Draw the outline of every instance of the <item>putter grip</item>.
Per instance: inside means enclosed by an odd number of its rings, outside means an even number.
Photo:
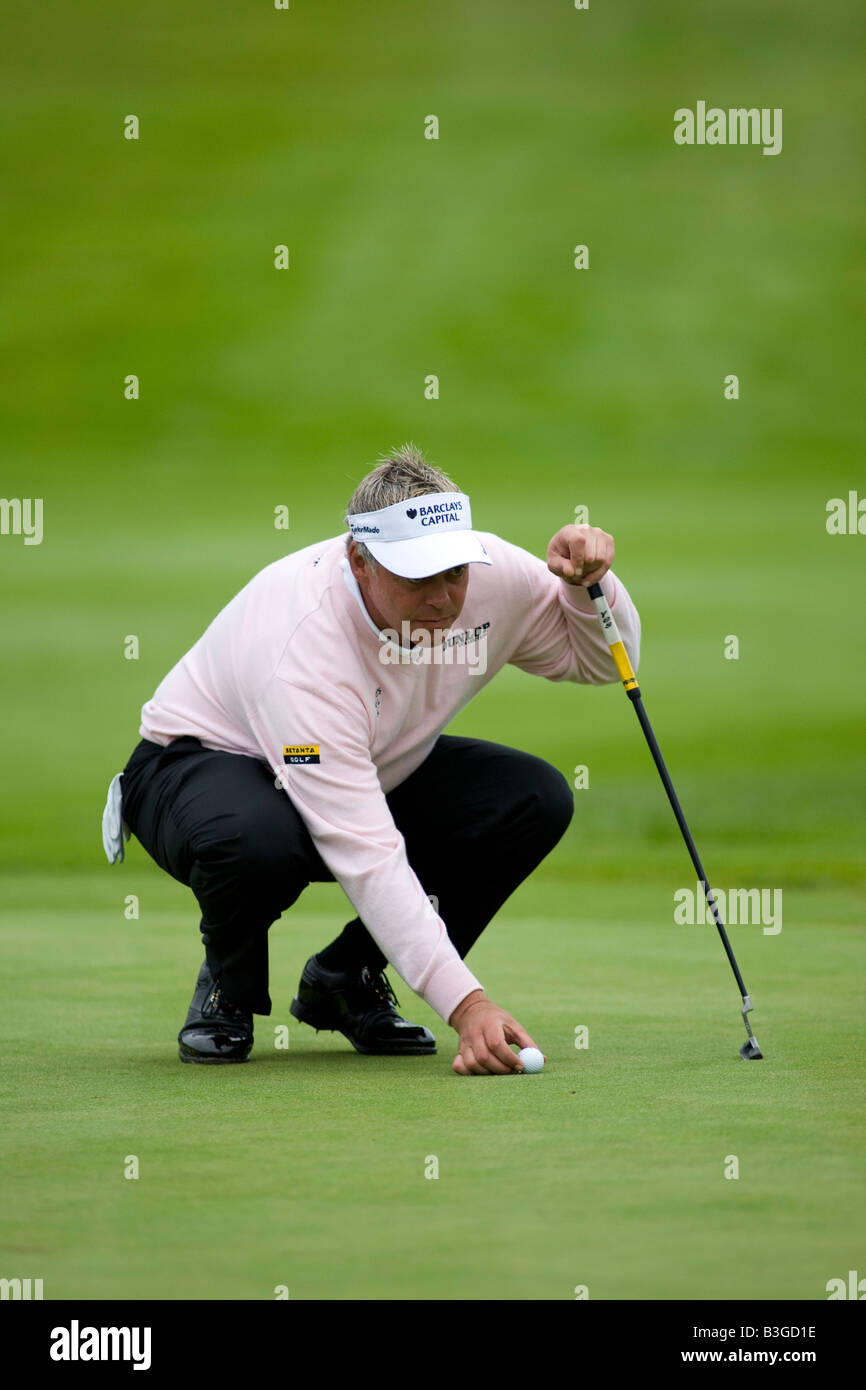
[[[587,592],[591,598],[620,677],[627,693],[639,692],[639,687],[624,644],[600,584],[594,583],[588,587]]]

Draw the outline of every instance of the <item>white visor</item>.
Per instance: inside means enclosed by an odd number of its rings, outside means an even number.
[[[438,492],[404,500],[375,512],[347,515],[346,520],[356,541],[364,543],[375,559],[391,572],[403,577],[415,579],[425,578],[466,563],[492,563],[478,535],[472,531],[469,496],[456,492]]]

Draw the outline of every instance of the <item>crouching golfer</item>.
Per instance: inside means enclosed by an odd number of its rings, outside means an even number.
[[[432,1032],[403,1019],[384,969],[389,964],[459,1035],[455,1073],[504,1074],[521,1068],[512,1044],[537,1046],[519,1022],[489,998],[464,959],[499,908],[560,840],[574,811],[571,787],[559,771],[533,754],[473,738],[442,735],[443,728],[506,663],[551,680],[598,684],[619,679],[585,587],[599,580],[636,669],[640,623],[628,593],[611,571],[614,539],[595,527],[566,525],[552,537],[545,562],[496,535],[472,530],[469,498],[409,445],[364,476],[349,503],[346,533],[302,549],[266,567],[225,607],[143,707],[139,743],[109,791],[102,834],[110,862],[123,857],[123,836],[131,831],[160,867],[193,890],[199,906],[205,957],[179,1043],[181,1061],[206,1063],[245,1062],[253,1045],[253,1014],[269,1015],[268,930],[311,882],[338,881],[357,913],[336,939],[306,962],[290,1012],[312,1028],[340,1031],[360,1053],[419,1055],[436,1051]]]

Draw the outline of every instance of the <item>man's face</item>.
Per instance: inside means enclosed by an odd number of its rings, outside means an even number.
[[[450,628],[459,616],[464,604],[469,582],[469,565],[465,564],[422,579],[410,580],[394,574],[378,564],[375,571],[370,570],[358,553],[358,544],[353,540],[348,547],[348,556],[352,572],[358,583],[369,614],[380,629],[393,629],[402,635],[404,621],[411,627],[430,634],[429,641],[435,644],[442,640],[434,633]]]

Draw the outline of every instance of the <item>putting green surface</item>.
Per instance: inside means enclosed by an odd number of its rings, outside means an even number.
[[[142,894],[139,921],[124,920],[118,875],[57,875],[49,887],[20,880],[12,908],[6,1059],[15,1122],[6,1128],[4,1261],[44,1277],[46,1298],[268,1299],[284,1284],[293,1299],[570,1299],[585,1284],[591,1299],[822,1298],[827,1279],[858,1266],[861,1177],[862,1058],[852,1045],[861,1021],[862,940],[845,894],[821,893],[775,937],[731,928],[742,966],[758,999],[756,1030],[767,1057],[758,1064],[739,1059],[738,999],[712,927],[672,927],[637,883],[610,887],[542,877],[517,893],[477,952],[476,966],[492,994],[513,1003],[548,1057],[538,1077],[457,1078],[450,1070],[453,1033],[414,999],[408,1012],[434,1029],[441,1045],[435,1058],[361,1058],[339,1035],[317,1034],[289,1017],[288,1007],[301,963],[333,926],[338,890],[317,886],[272,933],[272,1017],[258,1019],[254,1057],[243,1067],[206,1068],[180,1065],[174,1043],[198,965],[182,893],[146,868],[135,851],[122,876]],[[288,1049],[275,1047],[276,1030],[288,1027]],[[138,1159],[138,1179],[125,1178],[131,1155]]]
[[[255,7],[223,0],[114,8],[89,2],[7,16],[0,96],[6,190],[2,497],[43,500],[41,543],[0,533],[3,743],[0,850],[4,1033],[0,1277],[43,1278],[45,1298],[271,1299],[285,1285],[293,1299],[573,1299],[579,1285],[594,1299],[826,1299],[826,1281],[866,1267],[863,1242],[864,733],[864,535],[827,533],[827,501],[864,496],[862,397],[862,86],[859,19],[846,3],[724,7],[477,4]],[[567,836],[489,927],[469,961],[492,997],[521,1020],[549,1058],[540,1076],[459,1078],[450,1071],[456,1036],[394,977],[404,1014],[437,1032],[435,1058],[371,1059],[288,1015],[301,966],[352,914],[337,886],[314,886],[271,932],[272,1018],[257,1018],[253,1061],[237,1068],[182,1067],[175,1048],[201,958],[195,901],[131,843],[125,864],[107,867],[98,828],[107,785],[137,742],[140,705],[233,593],[273,558],[341,530],[347,497],[379,454],[411,437],[472,496],[474,522],[539,554],[580,505],[617,540],[616,569],[642,613],[645,703],[713,886],[780,893],[779,930],[731,926],[765,1060],[743,1063],[739,996],[714,928],[676,923],[673,896],[695,878],[636,721],[621,688],[567,688],[505,670],[449,728],[537,752],[569,776],[586,769]],[[784,150],[674,146],[673,111],[697,103],[784,109]],[[573,269],[575,244],[589,245],[589,270]],[[440,140],[423,139],[427,114],[439,115]],[[140,139],[122,138],[127,114],[139,115]],[[286,243],[291,268],[274,270],[274,246]]]

